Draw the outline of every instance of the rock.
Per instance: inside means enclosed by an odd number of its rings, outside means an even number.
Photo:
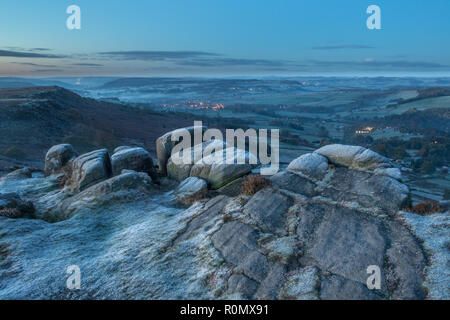
[[[327,172],[328,168],[328,160],[323,156],[319,154],[315,153],[309,153],[301,156],[290,163],[286,170],[293,172],[301,172],[306,175],[319,180],[323,178]]]
[[[291,203],[290,199],[278,192],[271,189],[263,189],[255,194],[247,203],[244,207],[243,213],[252,217],[251,218],[255,220],[258,225],[264,232],[277,233],[283,235],[286,233],[285,228],[285,214]]]
[[[384,175],[395,179],[401,181],[402,177],[402,173],[401,173],[400,169],[396,168],[378,168],[373,171],[377,174]]]
[[[382,296],[376,294],[376,290],[372,291],[368,289],[366,285],[359,282],[354,281],[346,279],[340,276],[332,275],[333,276],[323,277],[320,288],[320,298],[323,300],[378,300],[382,299]]]
[[[189,177],[180,183],[180,184],[175,191],[175,194],[178,202],[186,205],[190,205],[194,202],[206,196],[208,191],[207,187],[207,183],[205,180],[195,177]]]
[[[20,169],[18,169],[12,172],[1,178],[0,179],[1,180],[14,180],[27,179],[32,178],[32,171],[30,168],[26,167]]]
[[[171,155],[173,147],[179,142],[171,140],[173,136],[177,137],[177,136],[181,137],[182,131],[186,130],[190,133],[191,137],[191,146],[194,146],[195,143],[194,138],[194,130],[200,130],[203,138],[203,131],[207,130],[207,128],[203,126],[204,127],[190,127],[179,129],[169,132],[162,136],[157,139],[156,144],[156,149],[158,161],[159,170],[161,175],[166,176],[167,174],[167,162]],[[204,141],[199,141],[200,144]]]
[[[301,265],[314,265],[333,274],[355,282],[365,285],[367,280],[367,267],[373,265],[379,266],[384,277],[381,290],[377,292],[383,296],[394,296],[399,299],[424,299],[424,293],[418,284],[423,282],[423,271],[425,258],[416,241],[406,228],[397,221],[381,219],[356,210],[340,206],[316,202],[310,202],[301,206],[297,226],[298,241],[303,244],[302,249],[302,255],[299,261]],[[386,275],[394,273],[397,281],[402,284],[391,285],[386,279]],[[360,297],[349,289],[348,295]]]
[[[65,220],[70,218],[78,211],[82,210],[87,207],[92,208],[104,206],[113,202],[128,201],[132,201],[154,190],[155,187],[150,177],[146,173],[124,170],[122,174],[100,182],[63,201],[57,210],[55,210],[57,216],[55,220]]]
[[[450,211],[424,216],[408,212],[400,211],[399,214],[409,229],[411,229],[416,237],[423,243],[423,249],[427,252],[428,264],[424,270],[425,278],[423,285],[426,289],[428,293],[427,298],[435,300],[446,300],[450,299],[450,274],[449,270],[450,252],[450,234],[449,230],[450,222]],[[396,252],[394,250],[390,252],[392,254],[397,253],[398,256],[404,255],[408,258],[416,252],[402,249]],[[404,275],[405,266],[404,263],[401,271]],[[407,285],[402,287],[406,289]]]
[[[313,152],[321,155],[326,157],[332,163],[344,166],[351,168],[374,168],[381,164],[389,163],[390,160],[369,149],[363,148],[365,147],[347,145],[337,144],[331,144],[323,147]]]
[[[285,279],[286,266],[280,263],[271,264],[267,275],[258,288],[257,292],[255,294],[255,299],[266,300],[273,300],[278,298],[278,294]]]
[[[270,266],[265,256],[259,252],[259,248],[257,242],[257,234],[254,229],[247,225],[237,221],[232,221],[223,225],[221,229],[211,237],[214,247],[220,251],[225,260],[234,264],[246,276],[259,282],[264,280],[268,273]]]
[[[346,168],[341,167],[335,169],[329,183],[323,190],[322,195],[339,202],[344,201],[348,203],[358,203],[361,207],[370,208],[372,212],[380,211],[384,211],[388,213],[394,213],[401,208],[408,196],[409,191],[408,187],[397,180],[387,176],[354,170],[349,170]]]
[[[252,157],[254,156],[243,150],[234,148],[235,153],[231,163],[227,163],[225,155],[228,149],[223,150],[223,155],[222,159],[216,158],[212,155],[210,155],[201,159],[192,167],[190,175],[205,179],[210,185],[212,189],[218,189],[234,180],[239,178],[247,174],[249,174],[256,165],[250,164],[250,159],[256,163],[256,158]],[[245,163],[241,164],[237,163],[237,159],[241,156],[245,158]]]
[[[149,152],[144,149],[139,147],[135,148],[127,147],[119,147],[117,151],[111,156],[111,160],[112,172],[113,176],[120,175],[123,169],[132,170],[138,172],[144,172],[148,174],[155,181],[157,177],[153,162]]]
[[[124,150],[133,148],[134,147],[126,146],[120,146],[116,148],[115,148],[113,152],[114,154]]]
[[[258,287],[258,283],[242,274],[232,274],[228,280],[228,294],[234,294],[238,293],[239,294],[238,298],[251,299],[255,293]]]
[[[32,218],[35,211],[34,204],[30,201],[23,200],[18,194],[14,193],[6,193],[4,194],[0,193],[0,216],[11,218],[21,218],[25,217]]]
[[[69,144],[59,144],[61,145],[56,145],[49,149],[46,155],[45,160],[45,169],[44,171],[46,176],[57,173],[61,172],[61,169],[71,160],[77,156],[77,155],[73,147]]]
[[[273,185],[281,189],[283,189],[302,195],[312,197],[318,194],[315,190],[316,186],[315,184],[306,178],[295,173],[282,171],[270,177],[270,180]]]
[[[309,266],[304,268],[293,271],[286,275],[286,279],[280,291],[278,298],[282,300],[318,300],[318,290],[320,286],[320,282],[319,273],[316,267]]]
[[[195,146],[191,148],[184,150],[182,154],[173,154],[169,159],[167,165],[167,173],[169,178],[176,180],[180,182],[184,180],[190,176],[190,172],[193,165],[203,157],[203,153],[207,151],[207,147],[212,143],[217,144],[215,143],[223,145],[224,144],[222,141],[218,142],[207,141],[201,144],[201,148]]]
[[[72,167],[72,175],[70,181],[71,189],[78,192],[82,191],[95,184],[109,178],[112,175],[111,164],[108,152],[106,149],[101,149],[84,154],[73,160]]]
[[[233,181],[218,189],[217,190],[218,193],[232,197],[235,197],[240,195],[242,191],[242,185],[245,180],[246,182],[246,176],[233,180]]]

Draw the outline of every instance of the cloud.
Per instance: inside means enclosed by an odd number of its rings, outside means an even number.
[[[30,52],[26,52],[9,50],[0,50],[0,57],[5,57],[26,58],[63,58],[66,56],[50,54],[46,54]]]
[[[39,73],[47,73],[58,72],[62,72],[65,70],[59,69],[35,69],[37,70],[33,70],[32,72]]]
[[[28,62],[11,62],[11,64],[23,65],[30,66],[43,67],[52,68],[57,67],[56,65],[40,64]]]
[[[312,47],[313,50],[331,50],[350,49],[374,49],[374,47],[365,45],[360,45],[353,44],[349,45],[344,45],[326,46],[320,46]]]
[[[226,58],[210,58],[208,59],[195,59],[183,61],[177,61],[176,64],[181,65],[187,66],[206,67],[218,67],[241,66],[254,66],[275,67],[279,67],[287,65],[284,61],[278,60],[253,59]]]
[[[98,54],[108,57],[112,59],[127,60],[136,60],[153,61],[174,60],[187,59],[199,57],[212,56],[219,56],[218,54],[206,52],[198,51],[111,51],[107,52],[99,52]]]
[[[313,66],[332,67],[340,67],[373,68],[403,69],[427,69],[448,68],[449,66],[438,63],[421,61],[408,61],[404,60],[384,61],[380,61],[372,59],[367,59],[362,61],[331,61],[309,60],[309,61]]]
[[[28,50],[32,52],[36,51],[40,52],[41,51],[50,51],[53,49],[45,48],[32,48]]]
[[[80,66],[95,67],[99,67],[104,66],[103,64],[89,63],[74,63],[70,65],[75,66]]]

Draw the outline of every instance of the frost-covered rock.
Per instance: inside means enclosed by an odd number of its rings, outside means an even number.
[[[120,175],[111,178],[98,183],[73,196],[66,197],[59,205],[58,203],[56,210],[53,210],[54,220],[64,220],[70,218],[77,212],[86,208],[98,208],[102,206],[125,201],[132,201],[141,197],[156,189],[150,177],[145,173],[128,170],[124,170]]]
[[[144,172],[148,174],[155,179],[156,177],[156,171],[154,167],[153,160],[149,152],[142,148],[119,147],[111,157],[112,174],[115,175],[121,174],[122,170],[131,170],[139,172]]]
[[[399,168],[376,168],[374,172],[378,174],[385,175],[395,179],[401,181],[402,177],[402,174]]]
[[[0,193],[16,192],[22,201],[33,201],[36,219],[10,219],[0,216],[0,299],[426,299],[448,299],[449,258],[448,213],[423,216],[397,211],[408,192],[408,187],[392,177],[370,170],[358,170],[345,166],[328,167],[325,174],[311,180],[314,170],[307,171],[302,159],[296,167],[306,171],[283,171],[270,178],[272,185],[251,196],[218,196],[196,202],[185,210],[174,204],[174,198],[206,191],[206,182],[193,176],[181,183],[174,192],[175,182],[165,177],[160,185],[155,185],[147,173],[125,170],[119,175],[107,178],[92,171],[92,184],[79,192],[56,186],[57,175],[46,177],[34,174],[31,178],[20,175],[13,179],[0,178]],[[239,171],[230,164],[230,169],[214,168],[221,163],[200,163],[201,158],[191,169],[198,165],[198,173],[219,184],[235,177]],[[80,267],[82,278],[81,290],[67,290],[67,267],[74,264]],[[368,290],[366,283],[368,277],[367,266],[379,266],[382,277],[381,290]],[[86,169],[101,162],[104,151],[96,151],[79,164]],[[390,168],[382,163],[378,168]],[[214,190],[207,195],[218,194]]]
[[[7,194],[0,193],[0,216],[4,217],[13,218],[32,217],[34,213],[35,209],[31,201],[24,200],[16,193],[5,193]]]
[[[73,160],[72,167],[72,173],[70,181],[71,189],[79,192],[97,183],[109,178],[112,174],[111,165],[109,154],[106,149],[101,149],[81,155]]]
[[[1,180],[19,180],[23,179],[32,178],[32,171],[30,168],[26,167],[19,169],[11,172],[5,176],[1,178],[0,179]]]
[[[356,146],[337,144],[333,144],[331,145],[327,145],[313,152],[321,155],[326,157],[332,163],[344,166],[351,168],[374,168],[382,164],[389,163],[389,159],[388,159],[369,149],[360,146]]]
[[[59,173],[64,166],[71,160],[77,156],[77,155],[73,147],[69,144],[59,144],[61,145],[56,145],[49,149],[46,155],[45,160],[45,169],[44,171],[47,176],[55,173]]]
[[[115,148],[113,152],[114,154],[124,150],[134,148],[130,146],[120,146],[116,148]]]
[[[286,277],[286,280],[281,289],[279,295],[279,299],[286,300],[290,300],[294,299],[299,300],[319,300],[319,295],[318,290],[320,286],[319,272],[316,267],[307,267],[290,272]]]
[[[199,145],[180,151],[180,153],[172,154],[168,161],[167,166],[167,173],[170,178],[181,182],[190,176],[190,172],[195,163],[202,159],[204,155],[208,155],[216,151],[225,149],[226,143],[217,139],[213,141],[207,141],[202,143],[201,146]]]
[[[450,299],[450,269],[449,265],[450,257],[450,211],[423,216],[416,214],[402,211],[398,213],[404,220],[408,226],[418,238],[422,240],[426,251],[429,256],[429,263],[425,268],[425,281],[423,285],[428,289],[429,298],[434,299],[442,299],[446,300]]]
[[[328,169],[328,160],[323,156],[319,154],[315,153],[309,153],[301,156],[290,163],[286,170],[293,172],[301,172],[316,179],[322,179],[325,175]]]
[[[223,157],[218,157],[212,154],[199,160],[191,169],[190,175],[205,179],[210,185],[212,189],[217,189],[247,174],[249,174],[256,165],[250,163],[256,163],[257,161],[253,155],[243,150],[235,148],[228,148],[223,150]],[[230,164],[226,158],[226,154],[231,151],[234,155],[230,160]],[[244,163],[238,163],[239,158],[244,159]]]
[[[180,183],[178,187],[175,190],[175,194],[178,202],[186,205],[190,205],[194,202],[206,196],[208,189],[207,183],[205,180],[195,177],[189,177]]]
[[[156,149],[158,161],[159,171],[163,176],[167,175],[167,162],[171,155],[173,147],[179,142],[177,141],[172,141],[172,137],[178,137],[178,138],[182,137],[182,132],[186,131],[190,134],[191,138],[191,146],[198,142],[194,140],[194,131],[199,130],[201,134],[201,137],[203,137],[203,131],[207,130],[207,128],[203,126],[204,127],[196,127],[192,126],[194,127],[189,127],[175,130],[167,133],[160,137],[156,141]],[[197,143],[201,143],[204,141],[200,141]]]

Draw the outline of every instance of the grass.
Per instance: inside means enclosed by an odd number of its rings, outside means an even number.
[[[413,206],[412,207],[407,209],[407,211],[421,215],[428,215],[430,214],[443,212],[443,208],[441,207],[437,201],[423,201]]]
[[[241,194],[251,196],[255,194],[259,191],[269,186],[271,186],[271,182],[267,179],[259,175],[248,176],[247,180],[242,183]]]

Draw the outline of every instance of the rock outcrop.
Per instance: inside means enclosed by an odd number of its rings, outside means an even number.
[[[385,165],[389,166],[389,159],[388,159],[369,149],[364,148],[364,147],[347,145],[335,144],[327,145],[315,151],[315,153],[319,154],[328,158],[331,163],[340,165],[345,166],[351,168],[373,168]]]
[[[252,164],[257,162],[255,157],[251,154],[243,150],[235,148],[228,148],[223,150],[223,157],[217,157],[214,155],[210,155],[201,159],[194,164],[189,175],[205,179],[210,185],[212,189],[218,189],[235,180],[247,174],[249,174],[256,165]],[[227,159],[227,153],[231,151],[234,156]],[[245,159],[244,163],[239,163],[238,160],[241,157]]]
[[[70,185],[72,190],[79,192],[95,184],[111,177],[112,173],[110,158],[107,149],[101,149],[84,154],[74,159],[72,165],[72,173],[70,181]]]
[[[72,160],[73,172],[69,186],[55,188],[55,175],[40,178],[19,176],[0,179],[0,192],[17,188],[17,194],[0,196],[0,208],[19,207],[18,203],[29,201],[34,203],[36,219],[11,219],[6,215],[0,216],[0,246],[7,249],[7,254],[0,256],[0,298],[9,299],[323,299],[449,299],[448,282],[448,212],[431,216],[420,216],[400,211],[409,191],[390,162],[369,150],[353,146],[331,146],[293,160],[287,169],[269,178],[271,183],[251,196],[234,193],[219,194],[222,189],[241,180],[254,166],[220,162],[210,156],[193,156],[197,161],[188,168],[169,163],[169,177],[184,180],[175,188],[175,180],[163,177],[161,185],[156,185],[148,173],[125,170],[114,176],[120,166],[143,170],[139,162],[124,160],[113,170],[107,150],[97,150]],[[77,264],[83,274],[81,290],[70,291],[65,285],[67,266]],[[368,267],[378,267],[381,273],[381,289],[370,289],[367,285]],[[135,149],[127,147],[116,150],[115,154],[133,154]],[[180,206],[175,203],[180,202],[191,207]],[[244,157],[252,157],[241,150]]]
[[[24,200],[16,193],[8,193],[4,194],[0,193],[0,216],[4,217],[13,218],[33,217],[35,210],[33,203],[30,201]]]
[[[287,168],[287,171],[296,172],[301,172],[313,178],[318,179],[322,179],[326,173],[328,169],[329,164],[327,158],[317,153],[309,153],[303,155],[296,159],[291,162]]]
[[[204,141],[198,141],[198,142],[194,140],[194,131],[199,130],[201,134],[201,137],[203,137],[203,131],[208,129],[205,127],[196,127],[192,126],[194,127],[189,127],[175,130],[167,133],[157,139],[156,144],[156,149],[158,161],[159,170],[161,175],[166,176],[167,174],[167,162],[171,155],[173,147],[177,144],[179,140],[182,136],[182,132],[188,132],[191,138],[190,145],[193,146],[198,143],[202,143]],[[175,141],[171,139],[176,136],[179,139]]]
[[[185,205],[190,205],[194,202],[203,198],[206,197],[208,190],[208,186],[206,181],[202,179],[194,177],[189,177],[180,183],[180,185],[175,189],[175,193],[177,201]]]
[[[71,160],[75,158],[77,155],[73,147],[69,144],[63,144],[57,145],[52,147],[47,153],[45,159],[45,169],[44,171],[47,176],[52,174],[59,173],[64,166]]]
[[[155,171],[153,160],[149,152],[144,149],[139,147],[135,148],[129,147],[120,147],[115,149],[115,153],[111,157],[112,174],[115,176],[121,173],[123,169],[130,170],[141,172],[145,172],[155,180],[157,179],[156,170]]]

